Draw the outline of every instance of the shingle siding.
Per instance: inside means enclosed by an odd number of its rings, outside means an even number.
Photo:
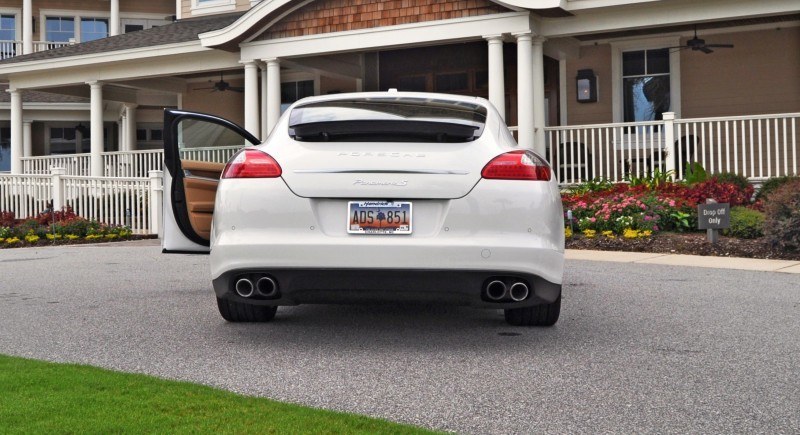
[[[511,11],[489,0],[321,0],[312,3],[290,14],[257,38],[259,40],[266,40],[379,27],[421,22],[478,16]]]

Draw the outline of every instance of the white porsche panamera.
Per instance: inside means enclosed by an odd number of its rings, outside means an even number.
[[[496,110],[485,99],[438,94],[395,92],[379,92],[310,97],[289,106],[263,144],[237,125],[215,116],[174,110],[165,111],[165,213],[162,243],[164,252],[210,252],[211,276],[221,316],[231,322],[271,321],[278,306],[295,304],[412,301],[455,304],[503,310],[510,325],[554,325],[560,312],[564,257],[563,217],[558,186],[545,159],[531,151],[520,149]],[[197,160],[202,148],[233,144],[244,147],[225,164]]]

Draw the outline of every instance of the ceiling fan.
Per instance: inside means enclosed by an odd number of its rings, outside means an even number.
[[[695,26],[694,31],[694,37],[688,40],[684,46],[670,47],[668,48],[677,50],[686,49],[690,49],[693,51],[701,51],[706,54],[712,53],[713,52],[712,48],[732,48],[735,46],[732,44],[706,44],[705,40],[698,38],[697,33],[697,26]]]
[[[231,86],[228,82],[224,81],[223,77],[223,73],[220,73],[220,80],[216,82],[209,80],[210,83],[213,83],[212,87],[204,88],[199,88],[196,90],[211,90],[211,92],[214,92],[221,91],[219,92],[230,91],[242,93],[245,89],[242,87]]]

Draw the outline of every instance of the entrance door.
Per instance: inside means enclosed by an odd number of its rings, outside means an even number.
[[[224,119],[211,115],[167,109],[164,114],[164,169],[164,232],[162,240],[162,252],[208,252],[216,191],[222,173],[229,155],[237,149],[250,145],[258,145],[260,141],[241,127]]]

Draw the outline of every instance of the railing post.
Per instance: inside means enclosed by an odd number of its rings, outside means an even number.
[[[65,205],[65,191],[62,176],[66,175],[66,171],[65,168],[59,167],[51,167],[52,187],[51,185],[52,204],[52,208],[54,212],[62,209]]]
[[[674,126],[675,112],[663,112],[664,129],[665,151],[666,158],[665,167],[667,173],[673,172],[673,179],[677,179],[675,163],[675,149]]]
[[[156,234],[160,237],[162,236],[161,231],[162,207],[163,189],[162,182],[163,172],[158,170],[150,170],[148,174],[150,183],[149,207],[150,215],[150,234]]]

